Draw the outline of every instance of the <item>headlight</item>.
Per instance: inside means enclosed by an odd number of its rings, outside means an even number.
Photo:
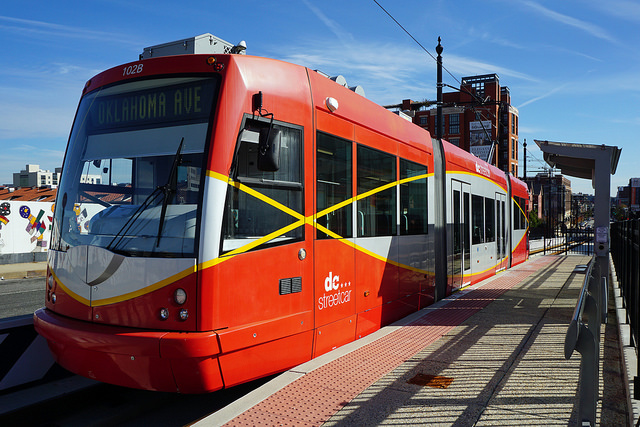
[[[160,319],[163,320],[167,320],[169,316],[169,310],[166,308],[161,308],[159,312]]]

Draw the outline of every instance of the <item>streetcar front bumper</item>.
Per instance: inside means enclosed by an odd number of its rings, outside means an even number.
[[[57,314],[46,308],[41,308],[34,313],[34,326],[37,332],[45,338],[57,363],[73,373],[100,381],[127,387],[159,391],[187,393],[204,393],[224,388],[217,355],[221,352],[216,332],[177,332],[146,330],[90,323],[69,318]]]

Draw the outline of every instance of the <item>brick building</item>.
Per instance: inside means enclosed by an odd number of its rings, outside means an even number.
[[[545,218],[550,221],[550,225],[569,224],[574,213],[572,210],[572,196],[571,181],[563,175],[553,175],[545,173],[540,173],[533,177],[528,177],[525,181],[529,188],[532,199],[532,210],[538,211],[538,218]]]
[[[518,177],[518,110],[511,105],[510,92],[508,87],[500,85],[498,76],[494,74],[463,77],[459,91],[443,93],[444,139]],[[416,102],[411,100],[404,100],[401,104],[387,106],[387,108],[398,108],[411,117],[414,123],[429,130],[432,135],[436,134],[437,109],[433,101]]]
[[[627,207],[630,211],[635,213],[640,212],[640,178],[630,178],[627,186],[620,186],[617,193],[616,202],[617,206],[622,207]]]

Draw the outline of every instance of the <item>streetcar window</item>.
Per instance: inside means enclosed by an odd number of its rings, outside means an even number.
[[[396,234],[396,189],[394,185],[384,188],[389,184],[396,182],[396,157],[364,146],[359,144],[357,154],[357,190],[359,196],[365,195],[357,201],[358,216],[356,220],[358,237],[387,236]]]
[[[506,240],[508,226],[507,225],[508,220],[506,217],[506,201],[500,201],[498,208],[501,212],[501,216],[503,220],[502,222],[501,239],[501,253],[506,256],[506,246],[507,238]]]
[[[485,238],[484,234],[485,230],[484,219],[484,197],[476,195],[472,195],[472,243],[475,244],[485,243]]]
[[[281,134],[280,139],[279,168],[275,171],[260,170],[258,163],[259,141],[260,131],[268,128],[269,124],[255,120],[247,120],[245,127],[242,132],[238,155],[236,159],[234,175],[240,180],[244,178],[265,181],[276,181],[301,183],[301,130],[278,125],[273,125],[273,130]]]
[[[490,198],[485,198],[485,242],[491,242],[495,241],[495,200]]]
[[[528,219],[526,214],[527,212],[527,199],[523,198],[517,198],[520,206],[519,212],[520,220],[520,229],[526,229],[528,225]]]
[[[427,167],[404,159],[400,159],[400,180],[403,181],[400,187],[400,234],[404,235],[427,234],[428,230],[427,215]]]
[[[269,239],[262,242],[256,248],[288,243],[302,239],[304,230],[302,218],[303,207],[302,164],[302,128],[273,124],[273,129],[280,134],[279,167],[277,171],[260,170],[258,166],[258,154],[259,148],[258,139],[250,136],[260,132],[266,123],[251,119],[246,119],[232,169],[232,179],[241,185],[229,185],[227,193],[223,223],[223,234],[222,251],[226,252],[247,246],[247,250],[255,248],[248,245],[269,235]],[[291,226],[298,221],[299,226]]]
[[[111,85],[85,95],[80,103],[69,141],[59,192],[61,205],[55,210],[52,231],[52,249],[64,250],[81,245],[98,246],[127,256],[193,257],[197,251],[196,242],[199,205],[208,130],[219,86],[219,78],[172,77],[139,80]]]
[[[471,264],[470,263],[471,244],[470,231],[469,224],[471,223],[470,202],[470,194],[467,192],[463,192],[463,221],[464,225],[463,230],[464,258],[464,262],[465,270],[469,269]]]
[[[516,229],[526,229],[528,220],[525,215],[526,209],[526,199],[515,196],[513,206],[514,213],[513,215],[514,219],[514,223],[513,228]]]
[[[317,235],[319,239],[335,237],[352,237],[352,204],[350,203],[337,209],[334,206],[352,198],[352,145],[350,141],[320,132],[317,132],[317,175],[316,179],[317,193],[317,222],[318,226]],[[324,231],[323,227],[335,234],[329,234]]]

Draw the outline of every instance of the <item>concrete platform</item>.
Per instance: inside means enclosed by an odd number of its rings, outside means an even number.
[[[573,271],[576,265],[588,263],[589,256],[540,256],[454,295],[395,324],[284,373],[242,399],[195,424],[199,426],[291,425],[328,426],[375,425],[504,425],[576,425],[580,354],[574,353],[569,361],[564,358],[565,335],[585,275]],[[598,403],[598,425],[630,425],[629,412],[621,365],[615,311],[611,305],[608,325],[603,325],[602,340],[600,395],[602,399]]]

